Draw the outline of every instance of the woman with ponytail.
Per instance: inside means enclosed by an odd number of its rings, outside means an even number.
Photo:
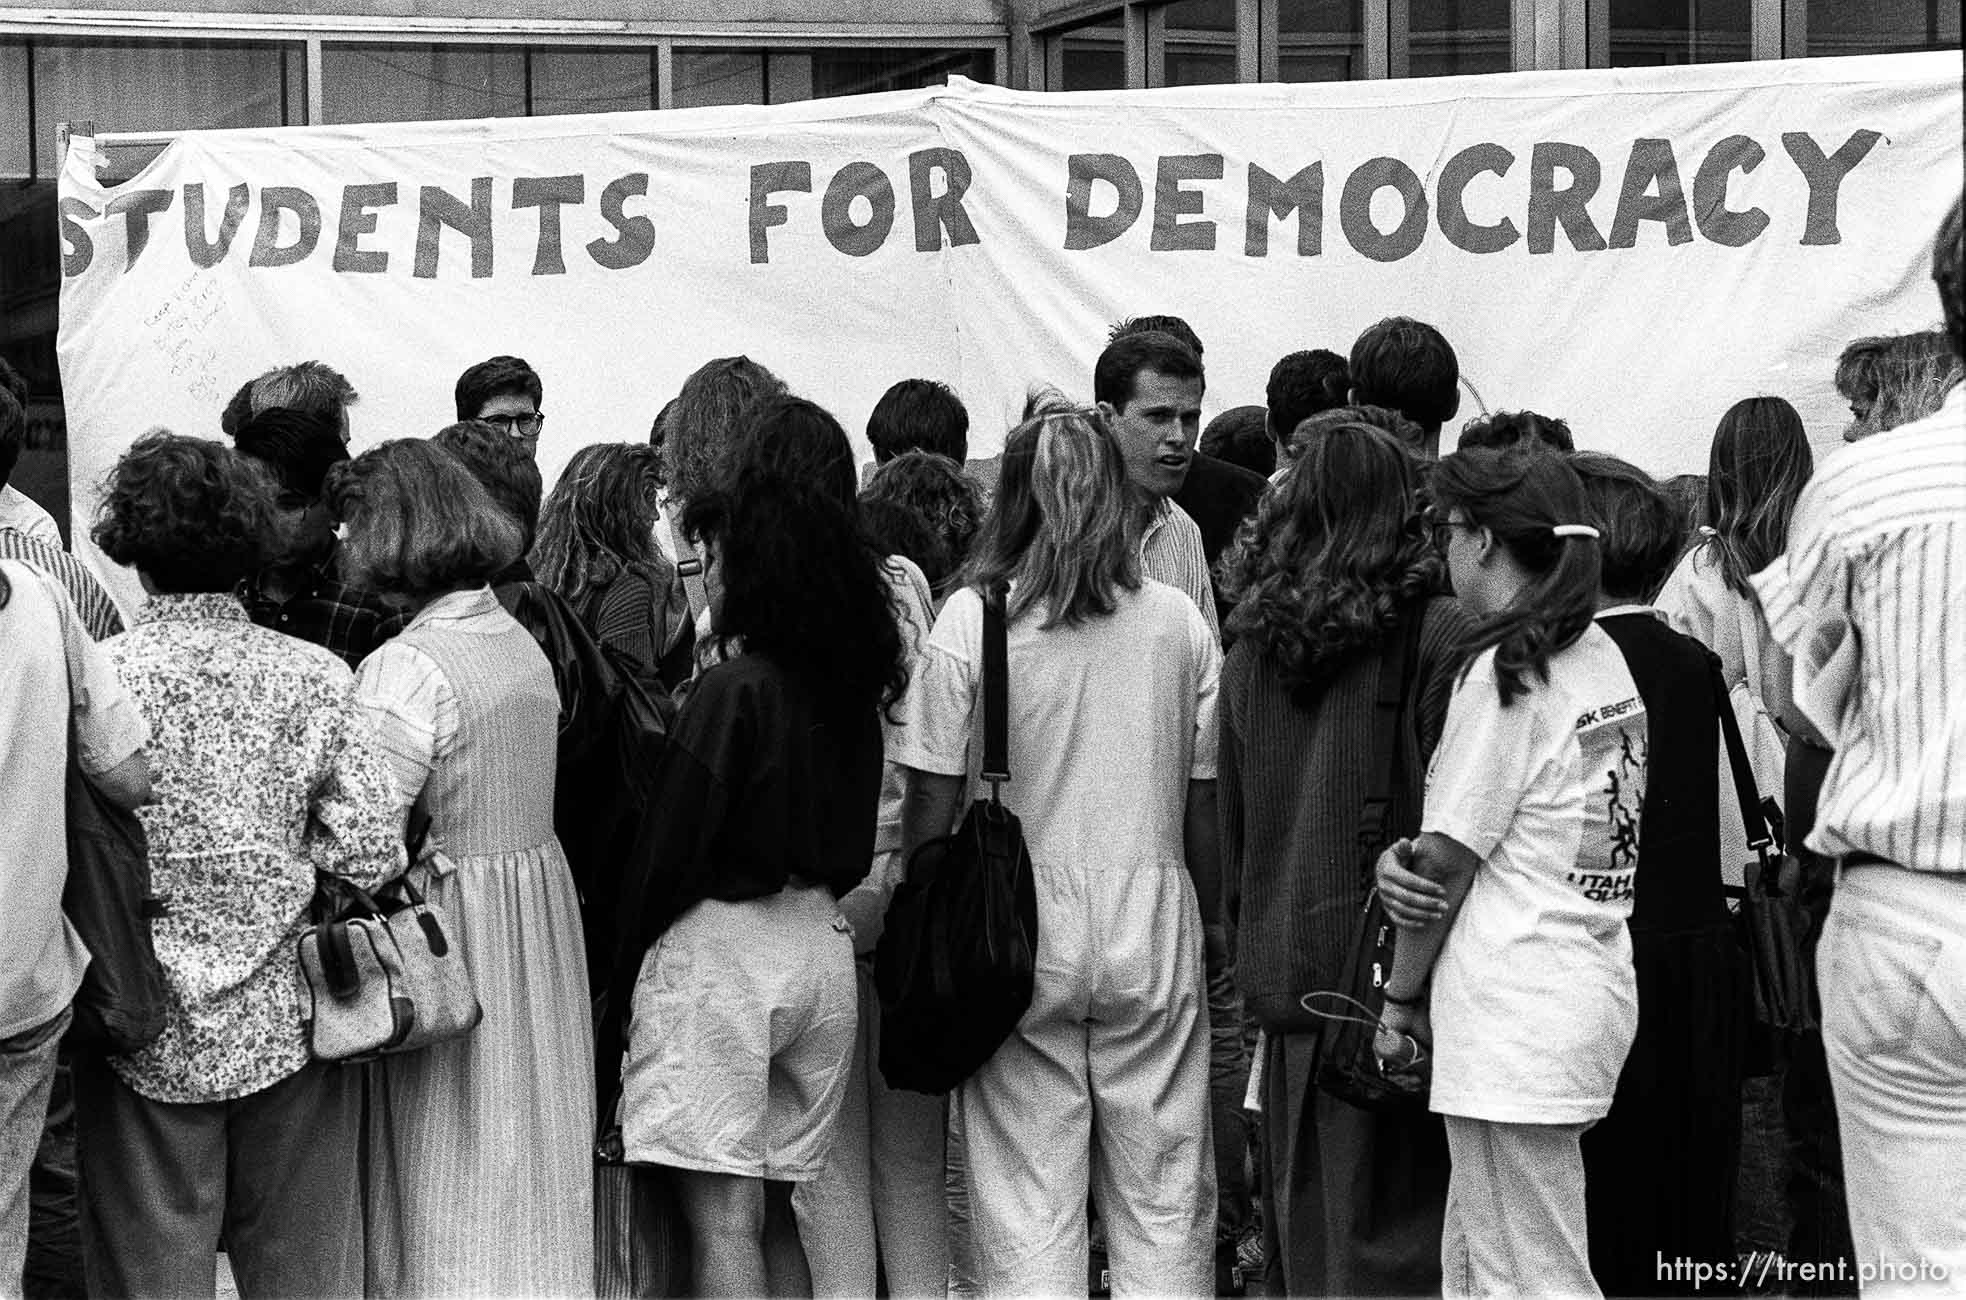
[[[1441,460],[1431,480],[1437,526],[1456,593],[1478,618],[1432,765],[1418,840],[1395,843],[1378,864],[1381,893],[1400,934],[1377,1045],[1383,1060],[1402,1065],[1433,1055],[1432,1109],[1443,1115],[1452,1166],[1442,1244],[1445,1294],[1599,1295],[1589,1264],[1580,1136],[1608,1112],[1636,1027],[1637,1004],[1630,935],[1647,740],[1644,706],[1618,646],[1593,622],[1600,571],[1598,544],[1578,477],[1559,455],[1539,446],[1462,452]]]

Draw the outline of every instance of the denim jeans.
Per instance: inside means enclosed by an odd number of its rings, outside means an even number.
[[[1966,877],[1866,865],[1843,871],[1818,951],[1825,1047],[1840,1125],[1851,1229],[1866,1296],[1931,1292],[1966,1286]]]
[[[43,1024],[0,1041],[0,1299],[20,1296],[29,1226],[29,1171],[41,1140],[61,1037],[72,1015],[66,1008]]]

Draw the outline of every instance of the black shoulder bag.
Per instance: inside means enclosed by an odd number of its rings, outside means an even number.
[[[146,833],[137,815],[112,803],[81,769],[71,723],[67,749],[66,810],[68,869],[62,895],[62,909],[89,951],[90,959],[73,1003],[74,1018],[63,1043],[72,1051],[113,1054],[137,1053],[159,1037],[165,1028],[168,996],[164,973],[154,948],[151,922],[168,914],[167,903],[153,895]],[[70,700],[74,695],[74,668],[70,665]]]
[[[1357,1107],[1378,1111],[1425,1110],[1431,1069],[1425,1059],[1402,1071],[1383,1068],[1373,1043],[1384,1004],[1384,989],[1392,973],[1397,929],[1387,916],[1374,882],[1377,858],[1395,837],[1392,822],[1397,773],[1397,742],[1418,659],[1417,645],[1426,607],[1416,603],[1388,639],[1381,661],[1374,713],[1374,744],[1368,793],[1363,805],[1358,841],[1363,902],[1339,993],[1308,993],[1302,1000],[1305,1010],[1324,1015],[1316,1071],[1316,1084],[1328,1094]]]
[[[1812,975],[1803,943],[1811,922],[1801,897],[1799,869],[1781,848],[1782,814],[1772,798],[1761,798],[1718,659],[1709,655],[1709,669],[1719,720],[1749,848],[1757,857],[1745,867],[1744,886],[1727,886],[1723,892],[1740,903],[1736,918],[1742,944],[1750,957],[1755,1017],[1764,1030],[1799,1034],[1817,1026],[1812,1007]]]
[[[874,979],[880,1002],[880,1069],[888,1087],[939,1095],[959,1085],[991,1058],[1028,1009],[1033,993],[1038,927],[1033,869],[1018,818],[1000,803],[1001,784],[1007,780],[1007,658],[1003,592],[985,599],[982,698],[984,725],[983,777],[992,787],[989,797],[973,801],[956,833],[923,843],[909,857],[904,881],[896,888],[875,954]]]

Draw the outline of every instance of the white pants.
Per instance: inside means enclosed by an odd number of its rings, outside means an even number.
[[[1033,1003],[1016,1031],[962,1090],[963,1138],[977,1273],[989,1295],[1085,1295],[1088,1281],[1087,1191],[1091,1191],[1107,1231],[1113,1295],[1212,1295],[1216,1192],[1209,1111],[1208,1046],[1201,921],[1187,871],[1178,865],[1105,872],[1040,864],[1036,871],[1039,919],[1037,974]]]
[[[1451,1163],[1442,1242],[1443,1290],[1447,1297],[1502,1296],[1601,1296],[1589,1264],[1584,1173],[1579,1140],[1589,1124],[1510,1124],[1443,1115]]]
[[[1861,866],[1842,872],[1818,949],[1824,1041],[1840,1125],[1844,1174],[1861,1287],[1866,1295],[1966,1291],[1966,879],[1882,866]]]
[[[855,1048],[830,1158],[820,1179],[795,1186],[792,1202],[812,1272],[816,1298],[874,1296],[878,1260],[885,1264],[889,1294],[899,1299],[946,1294],[950,1247],[945,1195],[943,1098],[888,1088],[878,1070],[879,1003],[865,965],[858,970],[860,1018]]]

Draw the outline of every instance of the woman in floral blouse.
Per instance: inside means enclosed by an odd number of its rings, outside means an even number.
[[[386,759],[354,700],[352,671],[330,651],[252,624],[233,589],[255,567],[269,510],[260,481],[232,450],[208,441],[159,433],[140,440],[115,467],[93,538],[110,559],[135,566],[151,599],[107,651],[148,723],[156,802],[142,809],[154,892],[168,902],[153,931],[169,994],[165,1032],[145,1050],[77,1068],[79,1149],[99,1273],[90,1289],[116,1295],[212,1294],[216,1247],[222,1231],[241,1294],[357,1295],[362,1291],[363,1232],[357,1164],[361,1108],[360,1070],[311,1062],[302,1037],[293,954],[321,871],[372,886],[403,868],[401,829]]]

